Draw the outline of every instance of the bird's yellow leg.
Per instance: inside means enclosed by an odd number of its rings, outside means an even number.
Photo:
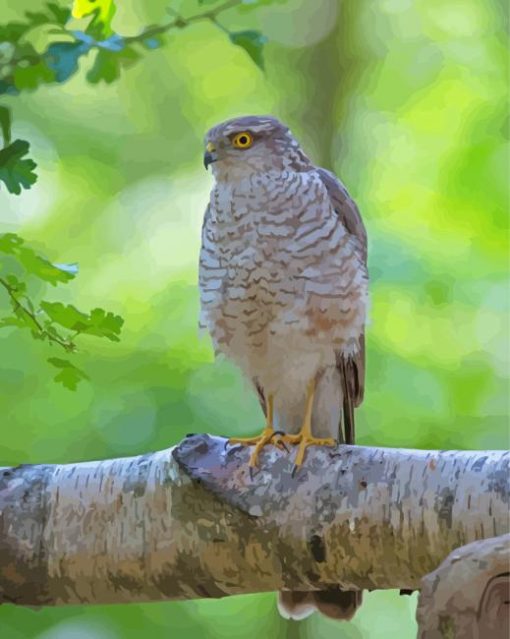
[[[275,433],[273,425],[273,410],[274,400],[273,395],[269,394],[266,401],[266,424],[263,431],[259,436],[248,438],[229,438],[229,444],[252,445],[256,445],[250,456],[249,463],[249,467],[252,468],[257,467],[259,454],[264,446],[270,444],[274,444],[281,448],[281,444],[277,441],[273,441]]]
[[[304,459],[306,448],[311,445],[331,446],[335,446],[337,443],[334,438],[316,438],[312,435],[311,426],[312,412],[316,386],[316,380],[314,379],[308,382],[305,406],[305,413],[301,429],[299,433],[295,435],[282,435],[277,441],[293,444],[299,444],[295,461],[295,469],[302,465]]]

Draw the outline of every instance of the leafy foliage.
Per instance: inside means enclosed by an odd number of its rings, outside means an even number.
[[[44,257],[31,248],[26,245],[24,240],[16,234],[12,233],[0,234],[0,254],[7,256],[16,258],[17,266],[21,266],[25,275],[31,275],[55,286],[59,283],[65,283],[74,278],[77,273],[77,265],[56,265],[51,263]],[[0,267],[2,266],[2,262],[0,258]]]
[[[76,367],[68,360],[59,358],[51,357],[47,361],[60,371],[55,375],[54,380],[59,383],[60,383],[66,388],[70,390],[76,390],[78,384],[81,380],[89,378],[83,371]]]
[[[141,56],[133,47],[124,47],[119,52],[106,48],[102,48],[98,51],[93,65],[87,74],[87,79],[91,84],[96,84],[102,81],[108,84],[112,83],[120,77],[121,69],[126,68],[136,63]]]
[[[33,160],[23,157],[28,153],[29,145],[27,141],[18,139],[11,143],[11,117],[10,110],[6,107],[0,106],[0,129],[2,133],[3,143],[3,147],[0,151],[0,182],[4,182],[9,192],[16,194],[21,194],[22,187],[26,189],[30,188],[35,182],[37,178],[34,172],[36,164]]]
[[[34,171],[36,164],[32,159],[28,158],[23,159],[28,152],[29,148],[29,143],[24,140],[18,139],[0,151],[0,180],[4,182],[9,192],[20,195],[22,188],[29,189],[35,182],[37,177]]]
[[[75,0],[71,11],[49,1],[43,10],[35,12],[25,12],[25,20],[0,26],[0,40],[2,47],[0,54],[0,95],[16,95],[23,91],[32,91],[44,84],[66,82],[79,71],[81,58],[87,57],[93,49],[96,53],[93,64],[85,76],[92,85],[102,82],[109,84],[119,79],[122,70],[130,67],[142,58],[143,52],[159,48],[165,44],[164,34],[173,29],[182,29],[199,20],[208,20],[227,33],[232,43],[242,48],[260,69],[264,69],[263,48],[267,39],[260,32],[253,30],[231,32],[217,21],[218,14],[235,7],[252,7],[267,4],[274,0],[229,0],[222,2],[215,0],[200,0],[199,4],[208,6],[206,11],[186,18],[174,12],[174,19],[164,25],[147,27],[138,36],[124,37],[114,32],[112,22],[116,9],[115,0]],[[0,155],[0,179],[11,193],[20,194],[22,189],[30,188],[36,178],[34,173],[35,163],[28,158],[22,159],[28,151],[28,142],[18,139],[10,146],[10,117],[5,107],[0,106],[0,125],[4,140],[4,148]],[[69,23],[72,19],[79,20],[82,24],[82,30],[69,28]],[[40,49],[41,31],[46,44]]]
[[[50,302],[42,301],[40,306],[46,313],[52,321],[62,327],[72,331],[76,334],[84,333],[110,339],[112,341],[119,341],[119,336],[123,322],[122,318],[110,312],[107,312],[100,308],[93,309],[90,314],[83,313],[77,309],[72,305],[65,305],[59,302]]]
[[[124,37],[113,31],[112,22],[116,9],[115,0],[74,0],[72,11],[48,1],[42,10],[25,12],[24,19],[0,26],[0,95],[17,95],[24,91],[32,91],[45,84],[62,84],[80,71],[80,62],[92,52],[96,55],[85,77],[90,84],[114,83],[123,71],[141,59],[144,52],[164,46],[166,31],[184,28],[197,21],[208,20],[227,33],[232,43],[244,49],[259,68],[263,69],[263,46],[267,39],[258,32],[249,30],[231,33],[217,22],[217,16],[225,10],[242,5],[245,0],[201,0],[199,4],[208,6],[206,11],[186,18],[175,13],[173,19],[166,24],[147,27],[138,36]],[[69,353],[76,351],[75,338],[82,333],[118,342],[123,319],[99,307],[86,314],[69,304],[44,300],[35,303],[28,293],[29,285],[35,280],[55,286],[72,280],[77,274],[77,265],[55,265],[32,249],[17,234],[0,234],[0,285],[5,291],[10,307],[10,313],[0,319],[0,328],[13,327],[29,330],[34,338],[62,348]],[[21,139],[11,140],[11,112],[6,106],[0,105],[0,130],[4,147],[0,148],[0,180],[9,192],[17,195],[34,184],[37,178],[35,173],[36,163],[28,156],[29,142]],[[72,391],[87,375],[68,360],[53,357],[47,361],[59,370],[54,379]],[[72,19],[80,21],[80,29],[76,29]]]
[[[33,338],[61,348],[69,354],[77,350],[75,340],[78,335],[85,334],[108,339],[112,341],[118,341],[124,319],[101,308],[95,308],[89,313],[85,313],[70,305],[42,300],[36,304],[28,294],[29,285],[36,280],[56,286],[73,280],[78,272],[77,264],[54,264],[26,244],[22,238],[12,233],[0,234],[0,285],[5,291],[10,308],[10,313],[0,318],[0,328],[14,327],[29,330]],[[70,390],[75,390],[80,381],[89,377],[67,359],[49,358],[49,363],[58,368],[59,372],[54,379]]]

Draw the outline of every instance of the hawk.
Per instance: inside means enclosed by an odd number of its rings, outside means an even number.
[[[272,116],[247,116],[228,120],[210,129],[205,138],[204,167],[211,166],[215,181],[205,213],[199,267],[201,310],[200,324],[210,332],[215,349],[237,364],[257,391],[265,417],[265,426],[260,436],[246,439],[232,438],[229,442],[253,446],[249,461],[250,471],[259,464],[259,454],[265,445],[296,445],[295,468],[302,466],[307,446],[355,442],[354,409],[363,401],[365,368],[364,334],[368,293],[367,248],[366,232],[357,207],[336,175],[313,164],[287,127]],[[286,617],[303,618],[316,609],[333,618],[350,618],[360,603],[361,593],[330,590],[323,592],[280,592],[279,611]]]

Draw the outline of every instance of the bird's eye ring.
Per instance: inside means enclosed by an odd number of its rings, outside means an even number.
[[[253,136],[248,132],[243,132],[236,134],[232,141],[233,146],[240,149],[247,149],[252,145],[253,141]]]

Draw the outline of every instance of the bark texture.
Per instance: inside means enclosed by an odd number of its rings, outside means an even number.
[[[124,602],[212,597],[284,589],[313,590],[338,585],[346,589],[419,588],[421,578],[436,568],[452,550],[473,541],[504,534],[508,531],[509,453],[502,451],[425,451],[341,446],[336,449],[310,447],[304,466],[292,476],[294,453],[269,449],[261,456],[261,470],[251,479],[247,468],[248,449],[224,445],[226,440],[202,435],[188,437],[176,448],[132,458],[53,466],[23,466],[0,470],[0,601],[29,605]]]
[[[454,550],[435,571],[423,578],[417,614],[420,630],[419,639],[508,639],[510,632],[509,614],[510,592],[510,534],[499,537],[475,542]]]

